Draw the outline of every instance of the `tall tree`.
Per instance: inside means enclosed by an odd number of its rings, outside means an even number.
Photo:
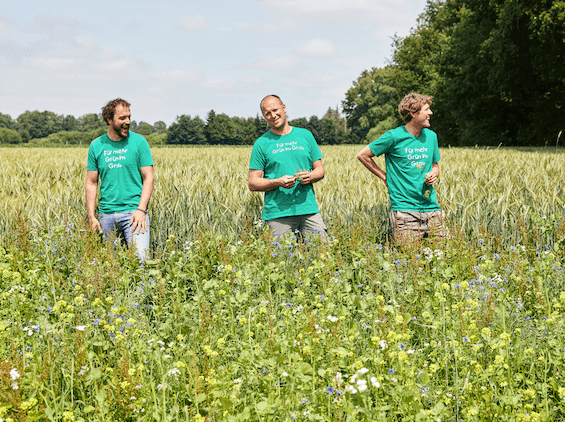
[[[26,111],[19,116],[17,120],[19,130],[24,130],[28,132],[32,139],[47,137],[49,134],[58,132],[62,130],[62,118],[53,112],[47,111],[40,112],[38,111]]]
[[[430,2],[420,19],[419,25],[408,37],[396,39],[393,59],[396,66],[395,80],[398,87],[406,87],[434,95],[434,128],[443,140],[456,145],[491,144],[542,145],[549,140],[555,138],[564,125],[555,115],[565,107],[565,79],[562,74],[565,64],[565,2],[561,0],[449,0]]]
[[[180,115],[182,116],[177,116],[176,121],[172,123],[167,132],[167,137],[166,144],[176,144],[199,145],[204,144],[206,141],[204,130],[205,124],[197,115],[194,119],[189,115]]]
[[[235,123],[227,115],[223,114],[216,115],[213,109],[208,114],[205,129],[205,133],[208,143],[213,145],[222,144],[234,144],[237,135],[237,131]]]
[[[373,68],[369,71],[363,71],[359,78],[353,82],[353,86],[346,92],[346,98],[342,103],[343,111],[347,117],[347,127],[351,129],[357,138],[364,139],[371,129],[378,127],[378,131],[381,135],[387,130],[396,127],[400,122],[397,107],[399,96],[392,77],[393,70],[390,66],[383,68]],[[372,131],[372,137],[378,134]]]

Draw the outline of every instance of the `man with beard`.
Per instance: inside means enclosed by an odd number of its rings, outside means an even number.
[[[130,103],[119,98],[108,103],[102,110],[102,116],[109,126],[108,132],[92,141],[88,153],[87,175],[85,185],[85,194],[88,223],[92,229],[104,234],[105,239],[123,238],[128,246],[135,245],[139,259],[143,260],[149,258],[149,220],[147,209],[154,185],[153,161],[148,144],[144,137],[129,131],[131,120]],[[95,209],[98,179],[100,179],[100,188],[99,215],[96,219]]]

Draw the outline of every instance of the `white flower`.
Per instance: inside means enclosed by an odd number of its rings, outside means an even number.
[[[75,328],[80,331],[86,331],[84,330],[88,327],[85,325],[80,325]]]
[[[289,375],[285,370],[281,375],[281,376],[286,377],[290,376]]]
[[[171,377],[172,376],[177,377],[181,373],[179,369],[175,367],[167,372],[167,375]]]
[[[369,370],[366,368],[364,367],[360,369],[357,372],[357,373],[362,374],[366,374]]]
[[[340,319],[337,317],[335,317],[331,315],[328,315],[327,319],[331,321],[332,322],[336,322]]]
[[[350,392],[352,394],[356,394],[358,392],[356,388],[355,390],[355,387],[351,385],[347,385],[345,388],[345,391]]]
[[[358,388],[359,392],[362,392],[366,390],[367,389],[367,385],[365,384],[361,384],[363,385],[359,385]]]
[[[20,377],[20,375],[16,367],[10,371],[10,375],[12,379],[14,381]]]
[[[373,387],[378,388],[380,387],[380,384],[375,377],[372,377],[370,380]]]
[[[11,385],[12,389],[15,390],[19,389],[19,386],[17,381],[14,381]]]
[[[334,380],[337,385],[339,386],[343,383],[343,379],[342,374],[341,372],[337,372]]]
[[[388,345],[386,341],[387,340],[381,340],[379,343],[379,344],[383,351],[384,350],[388,347]]]

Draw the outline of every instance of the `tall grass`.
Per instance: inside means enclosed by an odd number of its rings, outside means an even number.
[[[439,200],[451,223],[470,238],[486,230],[507,243],[517,242],[519,235],[518,227],[529,224],[531,212],[547,217],[562,213],[564,205],[565,155],[552,149],[441,149],[441,182],[436,186]],[[251,148],[210,147],[197,149],[171,148],[155,148],[153,152],[156,178],[155,189],[150,206],[153,249],[162,249],[169,235],[191,238],[197,230],[210,230],[227,235],[239,236],[244,226],[260,219],[263,195],[247,190],[247,170]],[[1,188],[0,197],[0,236],[9,235],[11,218],[19,211],[30,218],[34,225],[40,226],[48,221],[54,224],[85,219],[84,184],[87,150],[83,148],[17,149],[1,148],[4,165],[0,169]],[[377,237],[384,237],[389,204],[385,187],[354,158],[361,146],[324,146],[326,178],[315,186],[320,209],[330,230],[337,224],[348,226],[360,221]],[[384,167],[384,159],[378,158],[378,163]]]

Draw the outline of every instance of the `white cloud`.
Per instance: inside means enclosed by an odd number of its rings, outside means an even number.
[[[332,86],[343,81],[345,77],[344,72],[340,69],[336,69],[331,73],[327,73],[307,74],[303,75],[299,78],[289,78],[285,79],[285,83],[289,86],[300,88],[316,88],[321,87]]]
[[[184,32],[193,32],[201,30],[207,27],[207,22],[203,16],[196,16],[192,17],[187,17],[177,20],[177,27]]]
[[[257,32],[261,34],[275,34],[275,33],[291,31],[297,29],[299,25],[299,23],[296,19],[292,18],[283,18],[280,22],[276,23],[267,23],[256,26],[258,27],[252,28],[253,32]]]
[[[301,64],[300,60],[295,57],[291,56],[280,56],[276,57],[269,57],[262,60],[256,63],[254,67],[260,70],[282,70],[284,71],[293,69],[297,67]]]
[[[158,82],[163,83],[173,82],[174,83],[193,83],[197,82],[201,79],[202,73],[198,70],[191,70],[173,69],[175,70],[152,73],[152,75]]]
[[[296,53],[301,56],[308,57],[317,58],[321,59],[326,58],[333,56],[338,52],[330,40],[324,39],[312,39],[300,45],[296,49]]]
[[[220,89],[230,89],[234,87],[235,83],[235,81],[226,79],[216,78],[210,78],[205,81],[199,85],[201,88]]]

